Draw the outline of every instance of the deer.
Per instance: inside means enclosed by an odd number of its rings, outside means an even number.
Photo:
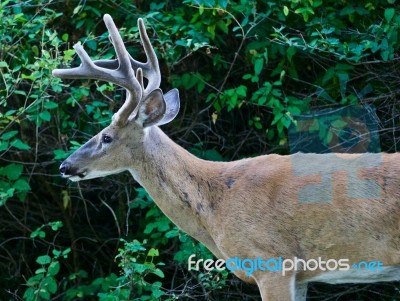
[[[164,94],[160,88],[161,77],[158,59],[146,31],[143,19],[137,19],[140,38],[147,59],[145,63],[133,59],[127,51],[112,16],[105,14],[104,21],[116,53],[116,59],[92,61],[80,43],[73,45],[82,63],[78,67],[52,70],[53,76],[65,79],[92,79],[110,82],[126,90],[126,99],[120,108],[112,117],[111,123],[68,157],[59,167],[62,177],[74,181],[87,180],[128,171],[149,194],[160,209],[179,228],[203,244],[218,258],[225,260],[236,258],[283,260],[285,267],[270,265],[272,261],[264,261],[264,265],[250,273],[241,268],[232,272],[243,281],[257,284],[263,301],[305,301],[309,282],[340,283],[369,283],[400,280],[400,153],[331,154],[299,153],[288,155],[270,154],[228,162],[211,162],[196,157],[170,139],[159,127],[176,118],[180,107],[179,91],[175,88]]]

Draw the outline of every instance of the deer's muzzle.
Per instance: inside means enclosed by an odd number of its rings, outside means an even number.
[[[80,170],[72,165],[72,164],[67,161],[64,161],[60,166],[59,170],[62,176],[66,178],[70,178],[72,180],[79,180],[75,177],[82,179],[86,176],[87,172],[84,170]]]

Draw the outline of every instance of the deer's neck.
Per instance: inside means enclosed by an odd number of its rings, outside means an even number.
[[[213,247],[208,232],[212,220],[213,198],[213,190],[218,189],[218,175],[221,164],[214,164],[197,158],[175,143],[168,137],[157,127],[151,127],[146,134],[144,142],[144,150],[141,162],[136,162],[134,169],[130,171],[134,177],[147,191],[159,207],[176,225],[187,233],[205,244],[212,252],[216,253]]]

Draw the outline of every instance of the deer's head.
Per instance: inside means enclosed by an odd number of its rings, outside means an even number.
[[[102,60],[92,61],[79,43],[73,46],[81,60],[81,66],[74,68],[53,70],[53,76],[64,78],[93,79],[108,81],[126,89],[126,100],[120,109],[113,116],[111,124],[78,149],[61,164],[60,171],[63,177],[76,181],[118,173],[127,169],[129,160],[139,160],[147,128],[164,124],[174,119],[179,110],[179,97],[178,92],[175,88],[164,95],[159,88],[161,77],[157,58],[149,39],[142,19],[138,19],[138,26],[142,43],[147,57],[147,63],[139,62],[132,58],[127,51],[116,27],[110,15],[104,15],[104,21],[110,34],[110,39],[115,48],[117,59],[113,60]],[[148,82],[144,88],[143,76]]]

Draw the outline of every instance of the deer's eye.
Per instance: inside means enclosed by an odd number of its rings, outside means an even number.
[[[102,143],[107,144],[111,143],[112,142],[112,138],[111,137],[107,135],[103,135],[102,138]]]

